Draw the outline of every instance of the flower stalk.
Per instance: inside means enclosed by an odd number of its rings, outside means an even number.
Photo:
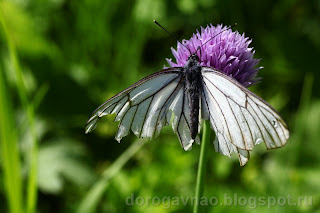
[[[203,132],[202,136],[200,153],[199,160],[197,176],[195,193],[195,197],[196,201],[194,205],[193,213],[199,213],[200,209],[200,200],[204,193],[204,186],[206,169],[208,152],[208,147],[211,140],[210,139],[211,133],[210,124],[208,120],[206,120],[205,122],[204,120]]]

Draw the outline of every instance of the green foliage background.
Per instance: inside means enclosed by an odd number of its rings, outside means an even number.
[[[278,110],[288,123],[291,134],[287,147],[267,152],[262,144],[255,149],[249,162],[244,168],[240,167],[236,156],[230,159],[215,152],[213,145],[209,152],[205,188],[205,197],[217,197],[222,203],[225,196],[252,197],[291,197],[296,203],[299,197],[307,197],[300,205],[253,206],[249,204],[205,206],[204,212],[320,212],[320,146],[319,142],[320,122],[319,58],[320,52],[320,4],[318,0],[303,1],[299,0],[270,1],[192,0],[171,1],[167,0],[86,0],[78,1],[56,0],[28,0],[0,1],[1,24],[0,31],[0,120],[1,137],[0,168],[0,212],[88,212],[90,208],[94,212],[192,212],[192,205],[151,205],[125,205],[126,199],[134,194],[135,197],[192,197],[194,192],[199,150],[196,144],[190,152],[184,152],[170,127],[164,128],[159,138],[144,145],[132,135],[128,136],[119,144],[113,139],[118,125],[113,122],[114,115],[103,118],[94,132],[88,135],[84,135],[84,124],[92,111],[110,97],[145,76],[159,70],[166,64],[165,58],[173,58],[169,48],[177,43],[151,21],[155,18],[179,39],[190,38],[195,30],[210,23],[230,25],[237,22],[236,30],[253,39],[252,46],[256,51],[256,58],[262,58],[259,65],[264,67],[258,75],[263,78],[262,83],[250,88]],[[132,156],[128,151],[121,160],[115,160],[133,143],[140,143],[142,147]]]

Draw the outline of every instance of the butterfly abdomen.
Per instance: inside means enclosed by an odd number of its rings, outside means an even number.
[[[184,68],[186,80],[186,94],[188,98],[189,103],[190,117],[190,123],[189,123],[191,135],[192,139],[195,139],[198,133],[199,123],[199,109],[200,89],[202,84],[201,83],[201,67],[198,62],[198,61],[190,59],[189,60],[185,67]]]

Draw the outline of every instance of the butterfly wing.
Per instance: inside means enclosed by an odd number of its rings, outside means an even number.
[[[233,152],[238,153],[241,165],[245,165],[249,158],[249,151],[257,144],[264,142],[268,149],[278,148],[285,145],[289,136],[289,132],[286,124],[275,109],[274,109],[266,102],[232,78],[214,69],[207,67],[202,67],[203,86],[202,97],[202,118],[210,121],[211,127],[216,133],[216,138],[215,145],[216,151],[229,156]]]
[[[163,126],[168,125],[170,122],[172,115],[173,117],[172,128],[177,134],[183,148],[188,150],[191,146],[192,142],[190,130],[188,127],[188,122],[190,119],[188,104],[184,92],[185,85],[182,73],[182,68],[169,68],[150,75],[142,79],[136,83],[108,100],[95,110],[87,122],[85,132],[88,133],[94,129],[100,117],[109,114],[117,114],[115,121],[119,121],[118,131],[115,137],[119,142],[124,136],[129,134],[131,129],[137,137],[141,138],[145,137],[154,138],[158,136]]]
[[[194,141],[192,138],[191,133],[191,129],[190,124],[191,120],[190,115],[189,101],[188,97],[185,92],[185,81],[186,80],[182,79],[182,83],[171,104],[168,111],[167,118],[172,117],[172,112],[173,114],[172,125],[173,130],[177,135],[181,144],[181,145],[184,149],[185,150],[190,150]],[[200,143],[200,142],[198,135],[195,139],[198,144]]]

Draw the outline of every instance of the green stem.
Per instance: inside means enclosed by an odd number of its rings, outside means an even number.
[[[203,133],[202,137],[200,154],[198,168],[196,186],[195,193],[195,197],[196,203],[195,201],[194,206],[193,213],[199,213],[200,209],[200,205],[199,205],[201,197],[203,196],[204,190],[205,175],[206,169],[207,158],[208,150],[208,146],[210,142],[210,136],[211,132],[210,125],[209,121],[205,121],[204,124],[203,129]]]

